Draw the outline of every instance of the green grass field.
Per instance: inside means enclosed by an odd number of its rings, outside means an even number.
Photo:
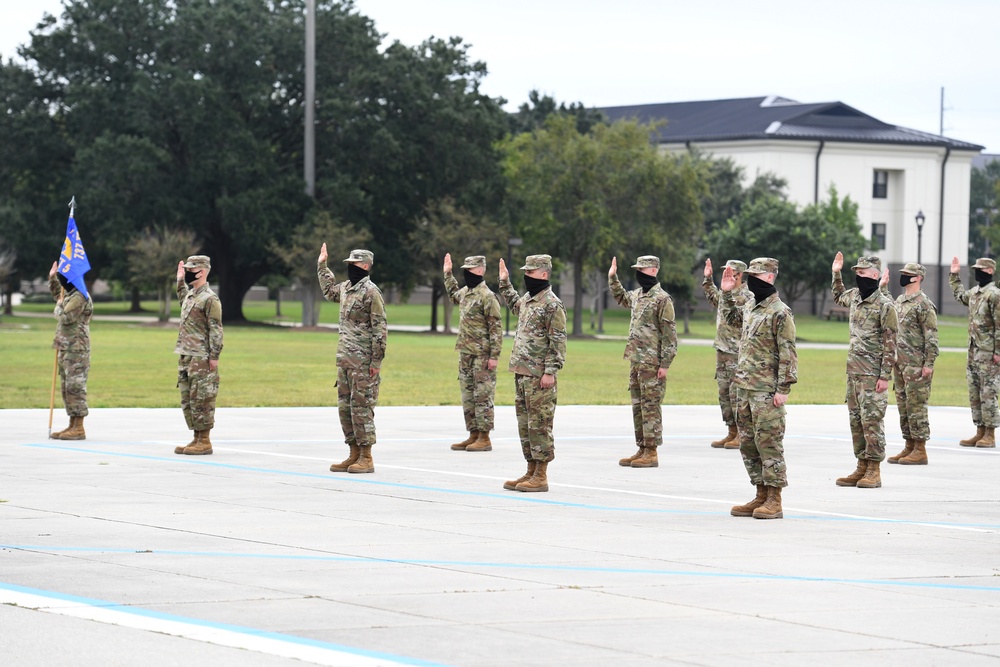
[[[252,325],[226,327],[219,407],[292,406],[334,405],[336,333]],[[90,407],[172,407],[178,405],[175,356],[176,325],[165,326],[96,320],[91,324],[92,360],[88,389]],[[379,405],[454,405],[459,401],[453,335],[390,332]],[[37,317],[4,317],[0,322],[0,408],[42,408],[48,406],[54,353],[50,348],[55,322]],[[567,363],[559,378],[559,401],[564,404],[628,404],[627,363],[622,358],[624,341],[574,338],[568,342]],[[844,402],[846,351],[799,349],[799,382],[793,389],[790,402],[804,404],[834,404]],[[682,345],[668,377],[665,404],[715,404],[714,351],[710,346]],[[967,405],[964,353],[946,352],[937,361],[931,402],[936,405]],[[817,342],[847,342],[847,325],[806,316],[797,319],[799,339]],[[427,324],[429,306],[390,306],[389,316],[392,323]],[[942,325],[942,346],[965,346],[965,326]],[[499,373],[497,404],[512,405],[513,385],[511,373]],[[704,314],[691,321],[692,337],[711,338],[715,324]],[[606,332],[624,334],[628,325],[626,312],[609,313]],[[275,311],[273,302],[245,308],[248,317],[265,319]],[[97,313],[124,312],[122,304],[98,304]],[[336,321],[336,307],[328,303],[323,310],[323,321]],[[510,343],[507,339],[500,369],[505,369]],[[51,313],[51,305],[37,310]]]

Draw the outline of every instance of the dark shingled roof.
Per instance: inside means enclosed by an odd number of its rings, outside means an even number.
[[[734,99],[610,107],[599,109],[609,120],[636,119],[642,122],[668,121],[659,131],[660,143],[705,142],[760,139],[814,140],[888,144],[942,146],[957,150],[982,151],[983,146],[888,124],[840,102],[814,103],[804,104],[785,98],[772,96]]]

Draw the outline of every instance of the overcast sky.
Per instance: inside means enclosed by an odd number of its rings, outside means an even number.
[[[841,101],[886,122],[934,133],[939,131],[940,89],[945,87],[945,135],[986,146],[987,152],[1000,153],[1000,0],[843,0],[820,3],[807,0],[503,0],[356,0],[356,7],[392,39],[413,45],[430,36],[461,36],[471,47],[472,57],[486,62],[490,72],[484,84],[485,93],[507,99],[509,110],[524,102],[533,88],[562,101],[602,106],[778,95],[804,102]],[[45,12],[60,14],[62,0],[0,0],[0,54],[8,59]]]

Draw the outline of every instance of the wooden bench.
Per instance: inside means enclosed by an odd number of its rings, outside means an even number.
[[[850,307],[832,306],[827,311],[825,315],[825,319],[828,320],[836,319],[838,321],[847,321],[850,316]]]

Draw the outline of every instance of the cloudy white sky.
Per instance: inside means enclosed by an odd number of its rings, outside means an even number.
[[[507,99],[512,109],[524,101],[532,88],[564,101],[600,106],[760,96],[775,94],[805,102],[841,101],[886,122],[935,133],[939,130],[940,88],[945,87],[945,135],[983,145],[990,153],[1000,153],[1000,9],[999,0],[843,0],[819,3],[809,0],[514,0],[356,0],[356,9],[371,18],[389,38],[413,45],[430,36],[461,36],[471,47],[472,56],[487,63],[490,73],[484,84],[485,93]],[[10,58],[45,11],[59,15],[62,0],[0,0],[0,54]]]

